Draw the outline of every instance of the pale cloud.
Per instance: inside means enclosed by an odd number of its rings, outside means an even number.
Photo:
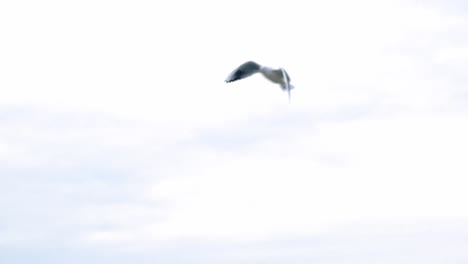
[[[390,225],[384,223],[374,224],[365,223],[365,225],[342,230],[338,232],[328,232],[324,234],[318,234],[312,237],[304,236],[282,237],[274,239],[245,242],[202,240],[186,240],[176,243],[168,242],[164,244],[148,246],[145,250],[135,249],[132,245],[121,247],[119,251],[114,251],[107,247],[98,247],[92,245],[85,250],[57,247],[38,250],[30,250],[30,255],[20,254],[13,248],[1,252],[4,261],[26,263],[34,259],[39,259],[48,263],[61,263],[65,261],[72,263],[80,263],[85,260],[89,263],[100,263],[104,261],[116,263],[131,263],[135,261],[142,263],[152,263],[163,260],[167,263],[217,263],[269,263],[293,261],[297,263],[309,263],[317,260],[323,263],[387,263],[404,262],[444,263],[448,261],[455,263],[462,263],[468,257],[465,250],[467,229],[463,222],[456,222],[395,223]]]
[[[240,236],[245,238],[251,235],[269,236],[284,232],[312,232],[322,227],[359,219],[390,219],[399,220],[468,217],[464,208],[464,188],[456,183],[462,182],[468,169],[464,163],[468,141],[460,139],[468,128],[457,119],[431,118],[420,117],[418,122],[411,118],[401,118],[377,121],[357,121],[319,126],[315,141],[305,133],[287,137],[282,141],[277,138],[252,146],[240,156],[219,152],[203,156],[207,160],[195,158],[199,153],[192,155],[199,169],[188,175],[166,180],[157,184],[151,192],[157,197],[161,196],[175,203],[175,212],[169,214],[171,226],[162,225],[161,231],[173,230],[175,236]],[[323,162],[325,153],[342,153],[341,164]],[[281,153],[287,146],[293,150]]]

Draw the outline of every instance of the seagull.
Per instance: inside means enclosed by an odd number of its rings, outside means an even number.
[[[242,79],[246,78],[256,73],[260,72],[264,77],[272,82],[280,85],[283,91],[287,91],[289,99],[290,101],[290,91],[295,87],[290,84],[290,78],[286,71],[282,68],[275,69],[268,67],[260,65],[253,61],[249,61],[244,63],[238,67],[226,78],[225,82],[228,83]]]

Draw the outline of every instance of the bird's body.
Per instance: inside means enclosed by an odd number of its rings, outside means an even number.
[[[290,90],[294,88],[290,83],[290,78],[286,71],[282,68],[275,69],[268,67],[260,65],[257,63],[252,61],[248,61],[237,68],[226,78],[225,82],[227,83],[235,81],[246,78],[256,73],[261,73],[264,77],[272,82],[280,85],[283,90],[288,92],[290,96]]]

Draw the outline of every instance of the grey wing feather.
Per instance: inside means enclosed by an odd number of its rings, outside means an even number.
[[[237,68],[226,78],[225,82],[231,82],[248,77],[258,72],[259,72],[261,66],[258,64],[252,61],[248,61]]]

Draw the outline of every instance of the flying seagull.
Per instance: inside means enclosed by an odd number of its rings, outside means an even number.
[[[256,73],[260,72],[264,77],[272,82],[280,85],[283,91],[287,91],[290,100],[290,91],[295,87],[290,84],[290,78],[286,71],[282,68],[275,69],[268,67],[260,65],[253,61],[248,61],[241,65],[237,68],[226,78],[225,82],[227,83],[235,81],[246,78]]]

